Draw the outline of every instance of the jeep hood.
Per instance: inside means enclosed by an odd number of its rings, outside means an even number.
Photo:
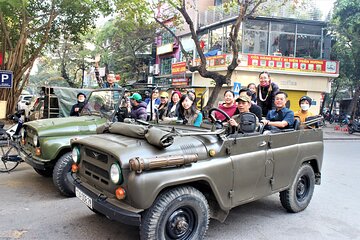
[[[107,119],[96,116],[83,116],[79,117],[73,117],[59,118],[45,119],[27,122],[25,126],[35,129],[39,137],[65,136],[78,135],[85,135],[95,133],[98,126],[102,125],[107,122]]]

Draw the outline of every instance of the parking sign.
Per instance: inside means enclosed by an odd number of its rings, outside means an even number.
[[[12,88],[13,78],[13,73],[12,71],[8,71],[0,70],[0,88]]]

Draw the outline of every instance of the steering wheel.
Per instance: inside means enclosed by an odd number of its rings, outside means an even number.
[[[229,121],[231,119],[229,115],[227,113],[222,110],[218,108],[211,108],[209,111],[209,115],[212,122],[213,123],[214,123],[217,129],[222,129],[223,127],[223,123]],[[221,113],[225,118],[225,120],[219,120],[214,117],[212,113],[215,112],[215,111]],[[235,127],[230,126],[232,127],[229,128],[229,132],[235,132]]]
[[[226,121],[226,122],[230,120],[231,119],[229,115],[225,112],[222,110],[218,108],[211,108],[209,111],[209,115],[211,120],[212,120],[213,123],[218,122],[222,123],[221,124]],[[211,114],[215,111],[221,113],[225,118],[225,120],[222,120],[222,121],[215,118],[216,117]]]

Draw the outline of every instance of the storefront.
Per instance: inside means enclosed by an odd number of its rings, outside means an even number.
[[[239,65],[233,73],[230,86],[224,86],[218,97],[218,101],[222,99],[223,92],[228,89],[234,90],[234,86],[246,87],[250,83],[259,84],[258,77],[259,73],[265,70],[271,74],[272,81],[278,84],[280,89],[288,93],[290,102],[290,108],[293,110],[298,110],[298,101],[301,96],[307,95],[313,99],[311,110],[315,113],[319,113],[322,97],[322,93],[331,91],[331,79],[338,77],[339,71],[339,63],[336,61],[332,61],[313,59],[298,58],[274,56],[247,54],[241,54],[239,57]],[[209,70],[218,72],[225,74],[226,68],[231,61],[232,55],[225,54],[207,58],[207,65]],[[211,94],[211,87],[215,85],[212,80],[203,78],[196,72],[193,75],[193,80],[192,84],[210,87],[210,91],[207,97]]]

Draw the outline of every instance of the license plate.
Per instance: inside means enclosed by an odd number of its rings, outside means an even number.
[[[93,207],[92,198],[91,198],[79,189],[75,187],[75,193],[76,197],[77,197],[87,206],[92,209],[93,209]]]

